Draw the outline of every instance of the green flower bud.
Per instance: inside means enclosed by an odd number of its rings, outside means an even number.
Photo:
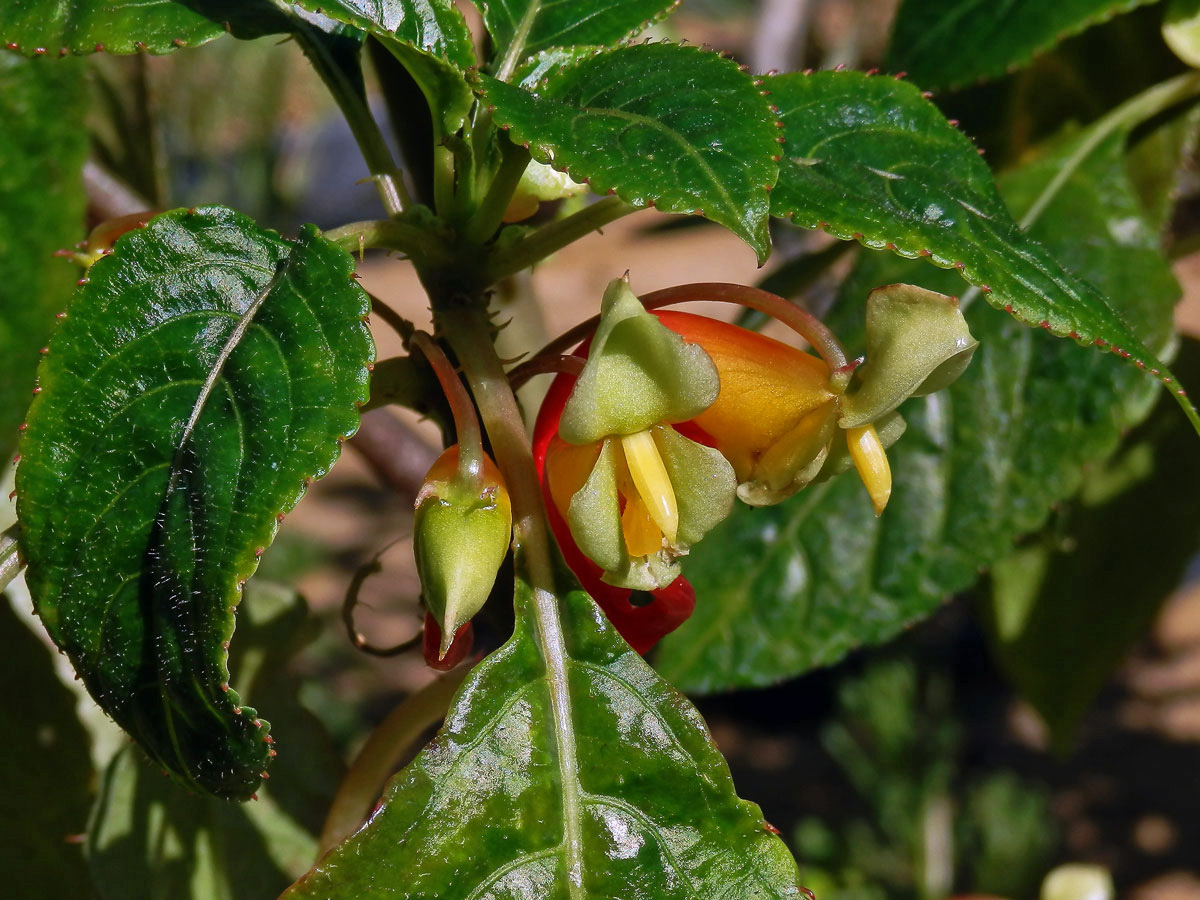
[[[485,455],[478,475],[467,475],[459,470],[459,449],[456,445],[447,449],[429,470],[415,503],[414,544],[417,568],[426,605],[441,628],[440,658],[445,656],[456,633],[485,603],[510,544],[512,525],[510,500],[500,474],[492,460]]]
[[[506,223],[520,222],[534,215],[538,210],[540,203],[572,197],[587,191],[587,186],[573,181],[566,173],[560,172],[549,166],[532,160],[527,167],[507,208],[503,218]]]

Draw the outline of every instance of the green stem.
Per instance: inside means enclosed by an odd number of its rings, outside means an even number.
[[[0,533],[0,591],[4,590],[11,581],[17,576],[24,564],[20,554],[17,536],[19,532],[19,525],[15,524]]]
[[[438,265],[450,263],[452,256],[444,244],[428,227],[418,226],[395,220],[374,220],[347,224],[324,232],[323,236],[351,253],[370,248],[384,248],[401,252],[422,265]]]
[[[551,558],[548,528],[530,443],[517,402],[493,344],[490,323],[482,304],[442,306],[435,301],[436,319],[462,363],[511,498],[517,562],[528,574],[537,638],[546,669],[545,679],[551,702],[562,795],[562,811],[567,871],[583,871],[582,826],[582,789],[578,780],[577,742],[566,669],[567,653]],[[571,899],[582,898],[581,886],[573,882],[569,892]]]
[[[530,155],[527,149],[506,140],[502,144],[502,161],[479,207],[468,226],[466,233],[467,238],[475,243],[482,244],[494,235],[503,222],[503,217],[529,163]]]
[[[380,129],[370,111],[361,79],[356,84],[332,55],[324,40],[310,33],[308,26],[295,28],[295,37],[340,108],[362,153],[388,215],[396,216],[401,213],[411,200]]]
[[[484,273],[485,283],[490,285],[529,267],[592,232],[599,229],[613,221],[638,210],[616,196],[606,197],[567,217],[545,225],[502,253],[494,255]]]
[[[443,218],[451,219],[455,211],[456,193],[456,170],[455,155],[449,147],[442,143],[434,147],[434,187],[435,209]]]
[[[425,731],[444,717],[456,691],[471,669],[464,665],[440,677],[399,704],[372,733],[344,777],[332,803],[320,837],[318,858],[357,831],[380,795],[387,780],[393,775]]]

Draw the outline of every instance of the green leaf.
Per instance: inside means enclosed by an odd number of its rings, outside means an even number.
[[[340,779],[343,765],[319,722],[301,706],[297,696],[298,681],[285,668],[290,657],[314,635],[315,621],[308,618],[304,602],[291,591],[256,581],[248,590],[238,642],[231,664],[240,683],[250,683],[256,696],[268,697],[276,717],[272,727],[283,748],[254,804],[231,804],[220,799],[190,795],[170,782],[132,746],[121,751],[104,772],[88,830],[86,851],[97,894],[104,900],[175,900],[190,897],[212,900],[259,900],[276,896],[309,867],[318,852],[317,834]]]
[[[1106,465],[1089,473],[1079,499],[1059,512],[1046,532],[995,567],[985,606],[1002,669],[1048,724],[1055,748],[1068,753],[1080,722],[1094,698],[1143,635],[1168,594],[1177,587],[1200,542],[1200,506],[1192,501],[1200,492],[1200,456],[1195,451],[1195,438],[1173,409],[1160,403],[1154,415]],[[1180,358],[1180,368],[1200,377],[1200,343],[1187,340]]]
[[[528,145],[535,159],[570,174],[575,181],[588,183],[596,193],[615,193],[635,207],[654,206],[667,213],[700,214],[730,229],[754,248],[761,262],[769,252],[767,225],[769,193],[777,178],[778,133],[770,108],[753,81],[735,63],[698,48],[663,43],[631,46],[592,55],[549,76],[535,93],[480,75],[477,84],[485,101],[495,107],[496,122],[509,129],[513,141]]]
[[[1088,349],[1024,327],[1003,313],[977,302],[964,305],[968,324],[981,345],[964,375],[946,391],[900,407],[910,427],[890,453],[895,487],[887,511],[876,520],[864,490],[851,475],[807,490],[783,506],[738,511],[691,554],[683,567],[699,596],[694,617],[663,642],[657,664],[664,676],[688,690],[711,691],[769,683],[835,662],[856,646],[885,641],[937,608],[944,598],[972,584],[980,570],[1009,554],[1015,537],[1040,527],[1051,505],[1078,489],[1082,466],[1110,453],[1123,430],[1146,412],[1155,392],[1150,381]],[[1002,185],[1015,210],[1026,210],[1041,196],[1049,199],[1032,232],[1073,269],[1085,270],[1110,295],[1127,301],[1123,313],[1158,344],[1170,330],[1172,308],[1179,292],[1124,171],[1124,144],[1132,122],[1096,144],[1091,131],[1069,136],[1026,167],[1005,178]],[[845,285],[835,325],[847,338],[857,328],[859,347],[866,293],[877,284],[912,281],[946,293],[954,290],[957,275],[884,254],[868,254]],[[1085,142],[1092,148],[1051,195],[1045,189]]]
[[[74,695],[57,678],[50,651],[15,614],[6,597],[0,594],[0,646],[4,646],[5,664],[0,670],[0,689],[9,700],[0,710],[0,728],[4,736],[5,776],[0,787],[0,858],[6,894],[15,897],[43,897],[49,885],[61,896],[90,897],[91,883],[78,845],[68,840],[86,829],[88,798],[93,779],[88,734],[76,717]]]
[[[216,207],[168,212],[118,240],[113,253],[93,265],[38,372],[42,390],[31,408],[16,479],[28,586],[50,635],[65,650],[95,699],[161,765],[189,786],[224,796],[246,797],[254,790],[268,757],[267,728],[227,685],[226,650],[242,585],[277,529],[277,518],[296,505],[308,481],[325,473],[356,426],[374,347],[363,321],[369,300],[351,279],[353,259],[306,226],[296,242],[285,241],[231,210]]]
[[[1000,75],[1031,62],[1035,55],[1050,49],[1069,36],[1155,0],[1018,0],[1004,4],[965,0],[904,0],[895,21],[888,61],[891,71],[906,71],[919,86],[934,90],[958,86]]]
[[[168,53],[181,47],[200,45],[224,34],[224,26],[171,0],[7,0],[0,25],[0,43],[23,54],[60,56],[101,51],[122,54],[144,51],[156,54]]]
[[[897,80],[856,73],[823,72],[810,75],[794,73],[770,79],[771,99],[779,106],[787,133],[786,155],[770,211],[809,228],[822,228],[840,239],[856,239],[872,249],[889,249],[906,258],[924,257],[940,267],[955,268],[995,306],[1007,311],[1026,324],[1041,327],[1056,335],[1109,350],[1155,375],[1170,390],[1200,433],[1200,417],[1168,369],[1143,344],[1101,292],[1063,267],[1045,247],[1017,227],[996,189],[991,174],[971,143],[913,86]],[[1191,75],[1151,89],[1185,97],[1195,93]]]
[[[79,272],[71,264],[53,257],[54,250],[70,247],[82,237],[86,199],[80,174],[88,149],[87,130],[82,126],[87,94],[80,66],[71,62],[47,66],[4,53],[0,57],[0,120],[6,124],[0,134],[0,415],[0,460],[7,461],[16,443],[16,431],[31,400],[38,352],[51,332],[55,314],[64,308]]]
[[[480,10],[495,46],[495,59],[507,61],[512,56],[510,66],[545,49],[583,45],[612,45],[631,38],[666,16],[681,0],[540,0],[473,0]]]
[[[462,75],[464,70],[477,64],[470,32],[463,17],[450,0],[300,0],[293,5],[308,11],[325,15],[370,32],[386,47],[411,74],[429,103],[438,137],[453,134],[461,127],[473,102],[473,93]]]
[[[501,897],[586,898],[799,897],[795,866],[782,842],[768,831],[757,807],[736,797],[729,772],[695,709],[630,650],[588,596],[575,586],[560,599],[517,580],[517,624],[512,639],[469,674],[436,740],[389,784],[381,806],[364,828],[333,851],[284,897],[291,898],[497,898]]]

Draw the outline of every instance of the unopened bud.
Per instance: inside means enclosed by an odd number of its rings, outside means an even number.
[[[510,545],[512,523],[510,500],[498,470],[490,458],[483,454],[478,473],[467,474],[459,470],[459,449],[457,444],[447,449],[429,470],[415,503],[414,544],[417,567],[426,606],[440,628],[439,660],[445,658],[461,627],[484,605]]]

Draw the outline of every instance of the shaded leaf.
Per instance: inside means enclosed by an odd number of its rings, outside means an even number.
[[[470,32],[463,17],[450,0],[299,0],[294,6],[353,25],[371,33],[390,51],[412,76],[426,98],[434,117],[436,137],[454,134],[461,127],[473,101],[473,95],[462,74],[463,70],[477,64]]]
[[[514,38],[520,32],[525,32],[516,61],[550,48],[583,45],[611,45],[632,37],[664,17],[677,6],[680,0],[547,0],[474,0],[481,12],[495,46],[495,60],[504,59],[511,50]]]
[[[72,840],[86,829],[88,798],[93,776],[88,734],[76,717],[74,695],[57,678],[49,650],[18,618],[6,598],[0,594],[0,645],[4,646],[5,664],[0,669],[0,688],[8,698],[19,698],[0,707],[0,727],[5,739],[5,775],[0,790],[0,861],[7,895],[15,897],[43,897],[49,885],[62,896],[83,897],[91,895],[90,881],[78,843]]]
[[[156,54],[168,53],[184,46],[197,46],[224,34],[224,25],[171,0],[7,0],[0,29],[0,43],[26,55],[60,55],[101,51],[122,54],[144,51]]]
[[[798,897],[795,866],[782,842],[767,831],[758,808],[735,797],[728,769],[695,710],[626,645],[588,596],[576,587],[559,600],[518,580],[516,629],[512,639],[469,674],[437,738],[387,787],[382,806],[363,829],[333,851],[285,896],[295,898],[437,897],[441,900],[523,897],[584,898]]]
[[[52,328],[55,314],[63,309],[79,273],[73,265],[53,257],[55,249],[70,247],[83,236],[86,199],[80,175],[88,146],[87,132],[82,123],[86,107],[86,90],[79,65],[69,62],[53,65],[23,60],[12,54],[0,54],[0,120],[6,124],[0,134],[0,461],[10,458],[16,441],[16,430],[31,400],[38,354]]]
[[[778,133],[771,110],[752,80],[735,63],[698,48],[663,43],[624,47],[587,57],[548,76],[534,93],[483,75],[478,77],[479,91],[514,141],[528,145],[535,159],[570,174],[575,181],[588,183],[596,193],[615,193],[635,207],[654,206],[667,213],[700,214],[730,229],[754,248],[761,261],[769,251],[767,224],[769,193],[777,175]]]
[[[314,635],[304,602],[291,591],[256,581],[247,591],[238,644],[230,663],[240,683],[249,684],[256,697],[266,697],[273,711],[273,730],[282,747],[270,781],[263,785],[254,804],[232,804],[219,799],[192,795],[169,781],[133,746],[120,751],[104,773],[88,831],[87,854],[97,893],[104,900],[175,900],[182,897],[228,900],[258,900],[275,896],[308,867],[317,853],[317,833],[337,787],[343,765],[318,721],[299,704],[296,680],[286,670],[287,659]]]
[[[738,511],[687,558],[684,569],[700,597],[692,619],[664,641],[657,663],[664,675],[689,690],[710,691],[767,683],[835,662],[854,647],[889,640],[905,626],[931,613],[947,596],[972,584],[981,569],[1008,555],[1016,537],[1040,526],[1052,504],[1077,490],[1083,465],[1111,453],[1123,429],[1145,414],[1155,392],[1153,381],[1088,349],[1021,326],[1012,318],[977,301],[966,305],[966,317],[980,347],[963,377],[946,391],[901,407],[910,427],[891,451],[894,491],[887,511],[877,520],[861,487],[850,477],[809,489],[781,507]],[[1166,339],[1178,290],[1124,173],[1125,128],[1095,145],[1047,205],[1031,232],[1073,269],[1084,271],[1112,296],[1126,301],[1122,310],[1157,346]],[[958,276],[883,254],[868,254],[845,284],[834,324],[853,347],[862,345],[861,324],[866,293],[878,283],[912,282],[950,293]],[[1091,133],[1069,136],[1001,184],[1015,210],[1028,209]]]
[[[1155,0],[1019,0],[1002,4],[965,0],[904,0],[896,16],[887,66],[894,71],[905,71],[919,85],[930,90],[953,87],[1000,75],[1029,63],[1036,54],[1048,50],[1069,36]]]
[[[1017,227],[995,187],[992,176],[968,139],[909,83],[857,73],[822,72],[811,75],[794,73],[770,79],[771,99],[779,106],[787,133],[786,155],[770,210],[808,228],[822,228],[840,239],[856,239],[872,249],[889,249],[906,258],[923,257],[941,267],[956,269],[993,304],[1028,325],[1040,326],[1054,334],[1111,351],[1156,375],[1171,391],[1199,432],[1200,417],[1167,369],[1111,306],[1104,293],[1063,267],[1043,245]]]
[[[308,481],[327,472],[344,438],[355,431],[373,349],[366,327],[367,297],[352,281],[353,259],[306,226],[297,242],[286,241],[231,210],[215,207],[166,213],[118,240],[113,253],[93,265],[38,372],[42,390],[30,411],[16,480],[28,586],[50,635],[68,654],[92,695],[156,762],[196,789],[238,798],[251,794],[268,757],[267,728],[227,685],[226,650],[242,585],[278,528],[277,519],[298,501]]]
[[[1079,498],[1059,513],[1045,534],[996,566],[985,604],[1001,667],[1047,722],[1055,748],[1068,752],[1080,721],[1098,692],[1144,634],[1168,594],[1177,587],[1200,543],[1200,507],[1193,501],[1200,492],[1200,464],[1193,435],[1172,409],[1160,403],[1153,416],[1106,466],[1090,473]],[[1187,340],[1178,367],[1200,376],[1200,343]]]

